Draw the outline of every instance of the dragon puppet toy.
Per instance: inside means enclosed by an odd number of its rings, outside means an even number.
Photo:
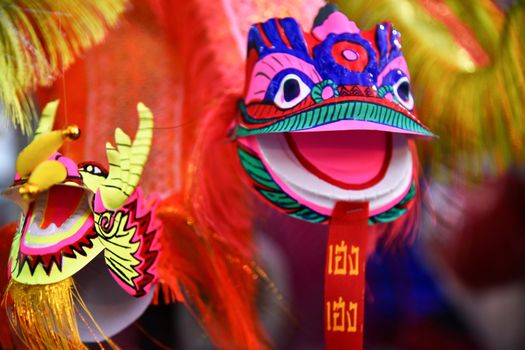
[[[55,349],[84,348],[83,341],[101,341],[125,327],[116,321],[119,305],[123,306],[127,324],[140,316],[151,300],[158,279],[157,268],[159,250],[160,222],[155,218],[156,198],[145,196],[137,185],[148,156],[152,139],[153,115],[143,104],[138,103],[139,123],[137,134],[133,140],[118,127],[115,132],[116,148],[107,142],[106,149],[110,170],[95,162],[85,162],[78,165],[57,151],[66,140],[76,140],[80,135],[80,130],[73,125],[60,130],[52,131],[58,100],[45,106],[33,141],[18,155],[16,166],[17,173],[13,184],[3,194],[18,204],[23,210],[13,241],[8,266],[10,279],[5,298],[12,327],[25,345],[32,349]],[[92,310],[90,304],[95,302],[92,295],[96,292],[104,294],[105,305],[101,309],[111,307],[111,313],[98,314],[101,310]],[[116,283],[105,283],[111,276]],[[106,265],[109,274],[101,270]]]
[[[239,112],[232,133],[237,142],[239,159],[251,182],[251,187],[267,202],[277,209],[301,220],[330,225],[326,250],[324,331],[327,349],[362,349],[363,332],[366,251],[370,233],[377,228],[372,225],[396,223],[386,227],[391,236],[404,234],[413,220],[418,181],[417,158],[413,144],[413,139],[430,139],[434,136],[417,118],[410,86],[410,76],[401,49],[400,34],[388,23],[381,23],[365,33],[332,5],[327,5],[320,12],[310,33],[305,33],[293,18],[273,19],[253,25],[248,35],[246,82],[243,98],[239,102]]]

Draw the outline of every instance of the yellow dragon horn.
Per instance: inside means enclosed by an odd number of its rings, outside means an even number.
[[[32,172],[27,183],[22,186],[19,190],[20,194],[25,201],[30,202],[36,198],[37,194],[46,190],[55,184],[63,182],[67,176],[67,171],[65,166],[61,162],[54,160],[46,160],[38,165]]]
[[[80,129],[74,125],[68,126],[62,130],[52,131],[53,125],[58,104],[58,101],[54,101],[47,104],[43,110],[42,115],[35,134],[35,139],[29,145],[25,147],[19,155],[16,162],[16,170],[20,177],[26,177],[41,163],[45,161],[55,152],[61,147],[66,140],[77,140],[80,136]]]
[[[80,132],[77,126],[69,126],[62,130],[52,131],[41,135],[33,141],[26,147],[22,151],[19,155],[16,162],[16,169],[20,177],[25,177],[29,174],[41,163],[46,160],[62,146],[67,139],[72,140],[78,139]]]

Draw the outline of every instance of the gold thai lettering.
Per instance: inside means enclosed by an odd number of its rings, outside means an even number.
[[[349,256],[349,265],[350,263],[349,275],[355,276],[359,275],[359,252],[360,248],[352,245],[351,248],[351,252]]]
[[[357,313],[358,303],[356,302],[349,302],[348,309],[346,312],[348,323],[347,333],[348,332],[352,332],[350,333],[356,332],[357,328]]]
[[[358,302],[345,301],[341,296],[336,300],[326,302],[326,330],[334,332],[347,332],[352,333],[357,331],[357,318]]]
[[[343,239],[340,244],[336,244],[335,247],[334,271],[334,275],[346,275],[347,273],[347,263],[348,247]]]
[[[348,275],[355,276],[359,275],[359,260],[360,248],[354,245],[350,246],[350,252],[348,252],[348,246],[344,240],[337,244],[330,244],[328,248],[328,275]]]

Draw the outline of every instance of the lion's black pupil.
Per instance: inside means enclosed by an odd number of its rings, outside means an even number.
[[[299,82],[295,79],[288,79],[284,84],[283,89],[284,94],[284,98],[286,102],[290,102],[291,101],[298,96],[299,96],[300,90]]]
[[[397,92],[399,97],[404,101],[409,101],[410,97],[410,87],[409,83],[405,81],[398,86]]]

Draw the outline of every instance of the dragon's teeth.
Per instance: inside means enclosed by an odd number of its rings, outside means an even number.
[[[80,217],[74,214],[65,221],[64,221],[60,227],[61,230],[66,230],[68,229],[75,224],[75,223],[79,218]]]
[[[57,224],[51,223],[47,228],[42,231],[42,235],[44,236],[48,236],[53,234],[57,232],[58,229],[56,225]]]
[[[33,235],[34,233],[35,232],[40,231],[40,228],[36,225],[34,221],[29,225],[29,226],[27,230],[27,231],[32,233]]]

